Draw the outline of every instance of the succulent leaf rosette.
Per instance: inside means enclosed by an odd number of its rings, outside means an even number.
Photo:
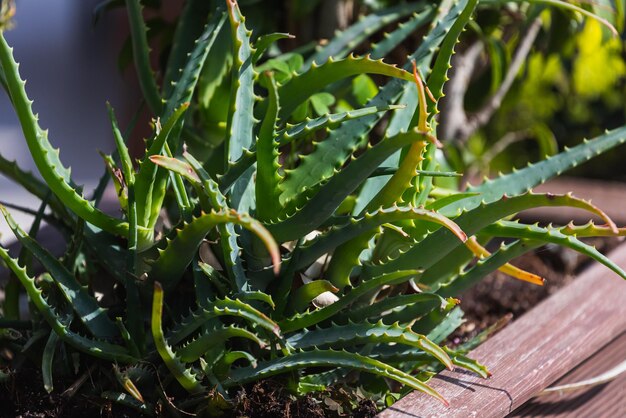
[[[440,344],[464,321],[455,296],[496,269],[539,286],[543,279],[508,263],[516,257],[550,242],[592,257],[625,278],[626,272],[579,238],[625,234],[597,206],[569,195],[534,194],[531,188],[626,141],[626,128],[619,128],[535,164],[460,191],[438,186],[437,178],[459,175],[442,169],[436,117],[455,46],[477,7],[478,0],[406,3],[371,14],[304,57],[294,53],[270,55],[271,48],[285,33],[253,37],[235,0],[228,0],[202,23],[185,11],[179,20],[162,84],[157,82],[150,65],[146,28],[138,0],[127,0],[134,59],[145,101],[154,116],[153,132],[140,159],[132,159],[112,108],[108,107],[117,151],[105,157],[108,181],[115,185],[122,215],[115,218],[98,209],[103,186],[88,199],[72,179],[38,122],[9,44],[0,36],[0,75],[42,180],[3,159],[0,170],[43,201],[33,228],[25,233],[3,207],[3,214],[23,248],[18,259],[0,247],[0,256],[12,274],[4,292],[3,321],[19,322],[18,293],[25,291],[30,301],[32,333],[47,338],[41,364],[46,389],[53,391],[55,363],[61,349],[79,354],[77,362],[114,370],[101,395],[150,415],[158,402],[186,410],[206,411],[207,399],[228,399],[238,386],[277,375],[294,393],[305,394],[341,384],[371,393],[422,391],[447,402],[426,383],[431,372],[456,366],[487,377],[487,368],[466,356],[467,347],[448,348]],[[512,219],[517,212],[539,206],[572,206],[602,218],[604,225],[528,226]],[[67,236],[67,250],[59,259],[33,239],[42,218]],[[420,27],[426,35],[401,68],[381,59]],[[364,74],[380,81],[361,106],[347,108],[341,96]],[[402,21],[364,56],[352,56],[352,49],[374,33],[396,21]],[[96,297],[94,277],[104,277],[109,298]],[[507,238],[493,253],[485,248],[491,240]],[[43,266],[43,274],[32,269],[32,258]]]

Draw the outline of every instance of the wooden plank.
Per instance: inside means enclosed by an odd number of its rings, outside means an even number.
[[[490,379],[482,379],[463,371],[444,371],[431,381],[431,385],[451,403],[449,409],[433,398],[418,392],[411,393],[380,414],[379,418],[434,417],[474,417],[487,418],[504,417],[604,346],[614,338],[626,330],[626,282],[603,266],[595,264],[573,282],[538,305],[472,352],[471,356],[488,366],[493,375]],[[622,244],[609,257],[626,269],[626,245]]]
[[[535,192],[561,194],[572,192],[574,196],[591,201],[610,216],[619,226],[626,225],[626,211],[623,210],[623,206],[626,201],[626,184],[622,183],[575,178],[562,177],[550,181],[534,189]],[[566,207],[551,208],[547,207],[543,207],[525,211],[520,215],[522,217],[563,224],[573,221],[577,223],[585,223],[592,218],[596,221],[600,219],[592,216],[589,212],[574,208]]]
[[[509,418],[530,417],[555,418],[601,417],[626,417],[626,374],[622,374],[610,382],[583,390],[561,394],[552,394],[531,399],[511,414]],[[612,369],[626,360],[626,333],[623,333],[553,385],[569,384],[595,377]]]

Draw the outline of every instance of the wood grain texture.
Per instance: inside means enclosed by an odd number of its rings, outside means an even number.
[[[444,371],[431,381],[431,385],[451,403],[448,409],[435,399],[418,392],[411,393],[380,414],[379,418],[436,417],[474,417],[487,418],[504,417],[589,357],[626,330],[626,282],[602,266],[594,264],[572,283],[542,302],[471,353],[472,357],[487,365],[494,375],[489,379],[483,379],[463,371]],[[626,244],[623,244],[609,255],[621,268],[626,268]]]
[[[556,393],[531,399],[511,414],[508,418],[527,418],[531,417],[552,418],[607,417],[626,417],[626,374],[622,374],[610,382],[583,390],[561,394]],[[612,369],[626,359],[626,332],[620,335],[576,368],[550,386],[569,384],[595,377]]]

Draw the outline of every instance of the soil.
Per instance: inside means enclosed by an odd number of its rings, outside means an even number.
[[[97,397],[88,397],[79,393],[71,397],[65,396],[58,390],[49,395],[44,389],[43,382],[40,369],[30,368],[25,366],[21,368],[11,377],[9,382],[0,384],[0,418],[82,418],[86,417],[129,418],[138,416],[134,411],[107,400]],[[68,387],[72,384],[68,382]]]
[[[310,396],[307,396],[297,399],[290,396],[283,385],[273,380],[266,380],[254,384],[249,390],[243,389],[238,393],[236,401],[237,405],[235,410],[231,415],[232,417],[263,418],[325,418],[323,406]]]
[[[374,418],[378,412],[375,402],[368,399],[362,399],[355,404],[355,395],[340,388],[333,388],[324,392],[318,392],[312,395],[296,398],[287,391],[284,383],[279,380],[269,379],[254,384],[240,390],[235,399],[236,408],[223,416],[233,418],[326,418],[333,417]]]

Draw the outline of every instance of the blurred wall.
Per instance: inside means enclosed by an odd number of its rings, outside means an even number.
[[[54,147],[61,147],[61,159],[66,166],[71,166],[74,180],[79,184],[85,184],[85,194],[90,194],[104,168],[98,149],[109,153],[114,147],[105,104],[108,99],[115,108],[121,125],[125,126],[139,103],[134,75],[131,70],[123,74],[118,70],[117,59],[122,44],[128,33],[125,11],[121,9],[106,13],[94,27],[92,19],[93,6],[99,1],[91,0],[18,0],[14,29],[6,33],[7,41],[13,46],[22,77],[28,80],[26,86],[29,97],[35,101],[34,110],[39,113],[41,126],[49,131],[49,138]],[[37,172],[31,159],[15,114],[3,90],[0,94],[0,154],[6,158],[17,160],[21,167]],[[0,200],[25,205],[36,209],[39,202],[0,175]],[[0,221],[3,242],[9,240],[4,221]],[[20,220],[28,219],[13,210]],[[29,225],[22,223],[24,229]]]

